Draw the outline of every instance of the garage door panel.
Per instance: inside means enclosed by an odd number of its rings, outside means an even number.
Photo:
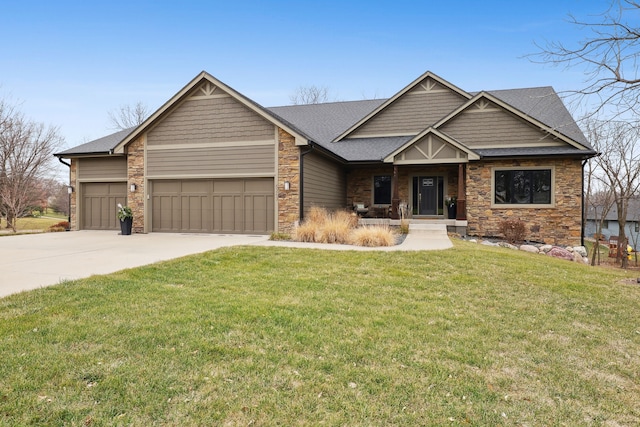
[[[80,191],[81,203],[81,209],[80,228],[90,230],[117,230],[120,228],[117,216],[117,207],[118,203],[126,206],[126,183],[82,183]]]
[[[272,178],[264,179],[222,179],[200,180],[175,180],[169,185],[158,186],[162,181],[153,181],[152,186],[152,198],[153,208],[152,231],[246,233],[267,233],[273,230],[274,218],[274,191]],[[165,204],[164,199],[171,191],[174,198],[178,200],[178,207],[174,203]],[[167,192],[165,196],[159,197],[158,187]],[[171,218],[171,228],[167,228],[167,217]]]

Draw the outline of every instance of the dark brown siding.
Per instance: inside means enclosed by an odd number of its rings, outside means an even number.
[[[341,165],[317,154],[313,153],[304,157],[304,181],[303,185],[304,197],[304,207],[305,213],[312,206],[323,206],[329,209],[338,209],[346,207],[346,180],[345,173]]]
[[[96,180],[113,179],[118,179],[127,180],[127,161],[125,157],[101,157],[99,158],[84,158],[76,160],[78,166],[77,179],[87,180],[98,179]]]
[[[441,130],[454,138],[470,147],[502,147],[525,146],[534,146],[542,144],[561,145],[565,142],[554,141],[552,137],[541,131],[536,127],[526,122],[522,119],[496,106],[481,110],[474,106],[470,107],[439,128]]]
[[[428,91],[419,86],[403,95],[371,119],[350,136],[355,137],[361,137],[390,134],[413,135],[418,133],[435,123],[464,103],[466,98],[440,85],[436,85]]]
[[[150,178],[159,176],[168,177],[185,177],[199,175],[219,176],[227,174],[231,175],[246,174],[275,174],[275,145],[258,145],[256,146],[226,147],[198,148],[185,150],[178,149],[162,150],[149,150],[147,154],[147,174]]]
[[[147,146],[190,143],[203,143],[215,145],[220,142],[275,140],[275,130],[272,124],[231,97],[194,99],[186,101],[166,117],[154,128],[148,134]]]

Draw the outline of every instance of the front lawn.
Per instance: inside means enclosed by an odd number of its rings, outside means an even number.
[[[468,425],[513,426],[639,425],[640,413],[640,288],[627,272],[595,268],[543,256],[457,241],[453,250],[428,252],[347,252],[255,247],[229,248],[104,276],[99,276],[0,299],[0,425],[67,425],[71,426],[152,425],[189,426],[222,425]]]

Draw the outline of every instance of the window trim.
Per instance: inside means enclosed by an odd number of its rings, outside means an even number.
[[[548,208],[555,208],[555,191],[556,187],[555,180],[555,166],[549,165],[542,165],[538,166],[525,166],[503,167],[491,167],[491,208],[497,209],[502,208],[511,209],[516,208],[525,209]],[[495,173],[498,171],[511,171],[513,170],[550,170],[551,176],[551,199],[549,204],[495,204]]]

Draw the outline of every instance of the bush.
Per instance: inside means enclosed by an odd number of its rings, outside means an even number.
[[[526,232],[525,223],[519,219],[506,219],[501,222],[499,230],[504,236],[506,240],[510,243],[515,243],[524,241]]]
[[[295,240],[302,242],[316,242],[316,236],[318,233],[319,226],[315,223],[310,221],[306,221],[298,226],[295,231]]]
[[[351,219],[343,215],[331,215],[319,229],[319,232],[317,236],[318,242],[325,243],[345,244],[349,242],[349,237],[353,228]]]
[[[70,225],[68,221],[62,221],[52,225],[48,228],[49,233],[50,232],[56,232],[65,231],[70,228]]]
[[[394,245],[396,240],[395,235],[391,229],[387,226],[374,226],[370,227],[363,227],[353,230],[351,237],[351,243],[358,246],[374,247],[383,246],[390,246]]]

